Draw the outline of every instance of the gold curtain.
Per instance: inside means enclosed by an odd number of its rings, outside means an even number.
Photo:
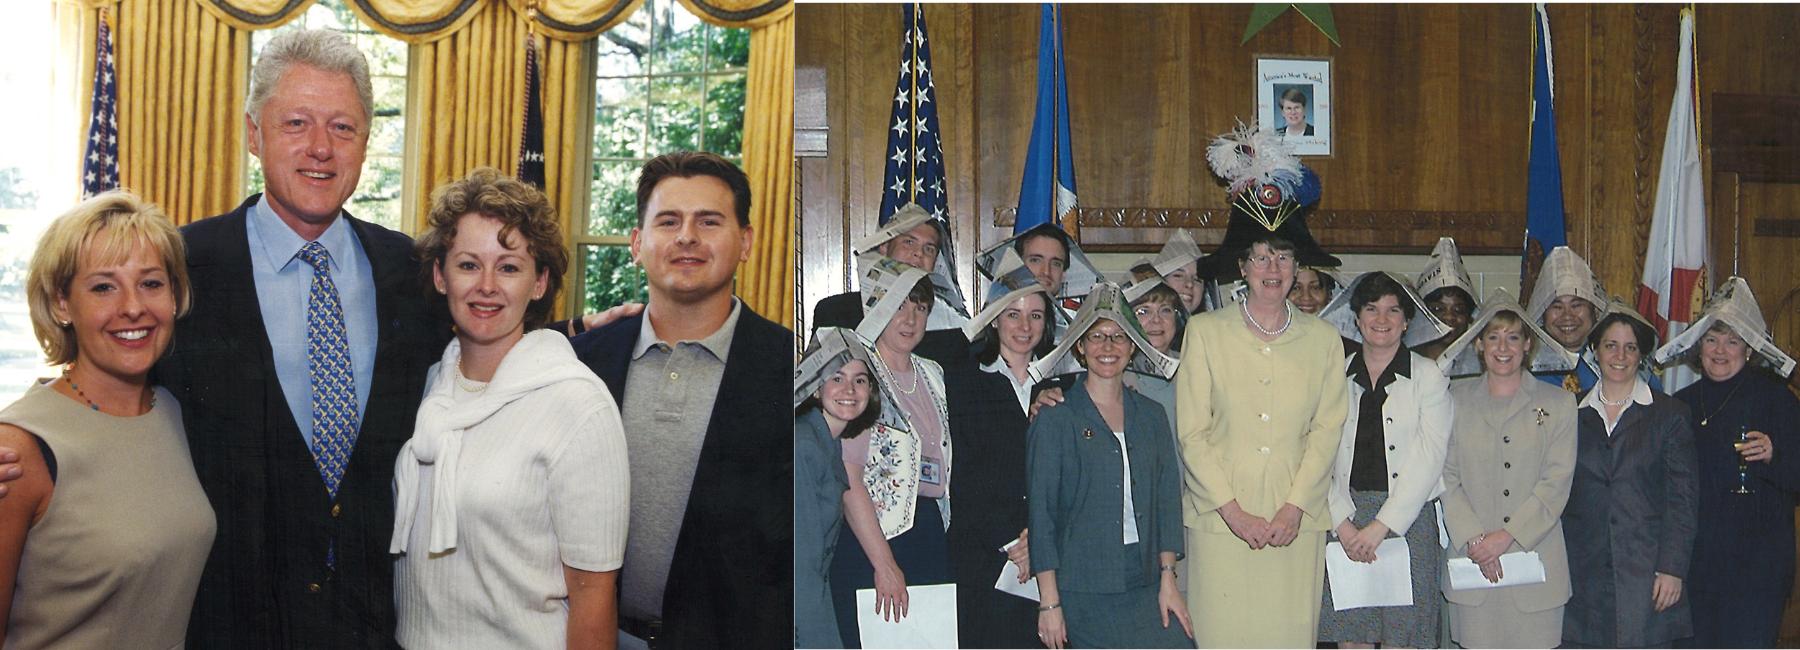
[[[526,22],[505,3],[493,2],[476,11],[463,28],[443,38],[411,48],[409,104],[415,117],[405,153],[416,171],[409,185],[412,213],[405,217],[421,227],[429,207],[430,190],[462,177],[477,166],[489,166],[513,173],[523,137],[524,80]],[[567,241],[582,225],[571,222],[574,215],[585,214],[587,176],[585,153],[590,139],[592,41],[574,42],[539,38],[539,57],[546,152],[546,194],[556,209]],[[556,313],[561,313],[571,290],[561,295]]]
[[[742,156],[745,170],[751,182],[753,201],[750,220],[755,232],[753,248],[738,277],[737,293],[754,311],[791,329],[795,325],[793,213],[793,3],[789,0],[679,0],[688,10],[715,26],[752,29],[747,79]]]
[[[92,88],[95,35],[102,11],[106,11],[113,38],[116,80],[120,185],[161,206],[178,225],[232,210],[242,198],[244,163],[243,106],[247,92],[249,33],[236,30],[204,10],[199,2],[168,2],[164,0],[123,0],[119,2],[83,2],[81,88]],[[89,93],[82,92],[83,113],[91,112]]]

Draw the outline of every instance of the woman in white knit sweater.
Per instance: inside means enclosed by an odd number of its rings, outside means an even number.
[[[605,386],[576,357],[565,336],[542,329],[568,262],[550,205],[541,192],[485,167],[433,192],[429,232],[417,244],[435,289],[445,296],[458,333],[430,374],[413,437],[398,456],[395,478],[397,513],[393,542],[400,645],[415,648],[518,648],[613,647],[617,641],[616,582],[625,547],[629,509],[626,446],[618,410]]]

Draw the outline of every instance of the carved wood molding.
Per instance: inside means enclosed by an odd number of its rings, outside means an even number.
[[[1651,15],[1654,7],[1638,4],[1632,6],[1634,23],[1633,80],[1633,113],[1634,127],[1633,192],[1634,219],[1637,250],[1643,250],[1648,244],[1652,221],[1649,217],[1653,208],[1654,173],[1651,161],[1653,152],[1650,134],[1655,127],[1654,74],[1655,17]]]
[[[1526,216],[1521,212],[1484,211],[1480,212],[1397,210],[1344,210],[1320,209],[1307,217],[1309,229],[1333,252],[1358,253],[1428,253],[1440,236],[1454,236],[1464,254],[1516,254]],[[1083,231],[1082,242],[1085,249],[1122,251],[1155,250],[1166,238],[1166,233],[1155,233],[1156,229],[1188,228],[1203,247],[1219,243],[1229,218],[1229,208],[1079,207],[1075,214]],[[1016,207],[999,207],[994,210],[993,226],[1012,227],[1016,218]]]

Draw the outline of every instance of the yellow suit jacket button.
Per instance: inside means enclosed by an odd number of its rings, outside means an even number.
[[[1262,413],[1259,417],[1264,422],[1270,421],[1270,415],[1266,413]]]
[[[1259,453],[1263,454],[1267,454],[1271,453],[1271,448],[1266,446],[1259,448]]]

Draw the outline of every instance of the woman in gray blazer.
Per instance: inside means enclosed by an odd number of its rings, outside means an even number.
[[[1527,371],[1573,366],[1573,359],[1538,327],[1519,316],[1525,311],[1499,290],[1470,329],[1447,349],[1439,365],[1456,369],[1463,354],[1479,354],[1482,376],[1453,383],[1450,390],[1454,405],[1453,429],[1443,474],[1445,490],[1442,500],[1450,542],[1448,557],[1472,560],[1491,583],[1504,578],[1501,555],[1534,551],[1544,567],[1544,582],[1483,589],[1455,589],[1446,571],[1443,591],[1450,604],[1452,638],[1463,647],[1556,647],[1561,640],[1563,607],[1571,595],[1561,515],[1569,497],[1576,450],[1575,405],[1572,394],[1531,378]]]
[[[1166,417],[1160,405],[1124,386],[1122,377],[1137,344],[1127,328],[1138,328],[1128,312],[1095,320],[1079,336],[1073,347],[1089,372],[1067,392],[1065,402],[1041,409],[1029,432],[1028,464],[1031,564],[1040,588],[1039,633],[1047,647],[1193,648],[1186,604],[1176,585],[1175,563],[1181,548],[1180,479]]]
[[[1578,414],[1578,455],[1571,498],[1562,518],[1567,535],[1573,593],[1568,605],[1563,634],[1564,647],[1664,647],[1693,633],[1688,599],[1683,597],[1696,532],[1697,508],[1696,452],[1686,404],[1652,389],[1638,375],[1656,342],[1655,330],[1628,306],[1615,302],[1589,335],[1589,347],[1598,363],[1600,378],[1580,402]]]

